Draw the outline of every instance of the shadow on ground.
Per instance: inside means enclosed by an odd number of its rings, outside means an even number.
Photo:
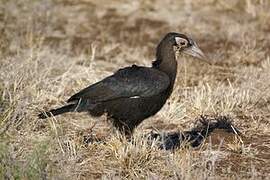
[[[195,127],[188,131],[179,132],[181,131],[173,132],[169,131],[163,132],[152,131],[142,137],[148,140],[149,145],[155,143],[160,149],[169,150],[174,150],[184,146],[188,145],[194,148],[200,146],[206,139],[208,137],[213,134],[213,142],[215,142],[215,138],[220,135],[224,137],[236,136],[240,138],[241,133],[233,124],[231,118],[224,116],[211,117],[205,116],[201,116],[196,119],[196,123]],[[104,142],[104,137],[100,138],[91,134],[89,134],[83,137],[83,142],[87,145],[96,142],[100,143]]]
[[[224,116],[220,116],[212,118],[206,116],[202,116],[196,120],[198,122],[196,126],[190,130],[189,131],[179,132],[169,132],[171,133],[163,132],[161,133],[151,132],[149,136],[148,135],[149,141],[150,143],[154,141],[157,141],[157,143],[160,149],[171,150],[177,149],[178,148],[184,145],[189,145],[192,147],[196,147],[200,146],[210,134],[216,130],[224,130],[224,131],[227,135],[231,135],[233,134],[238,136],[240,135],[240,131],[232,124],[232,120],[228,117]]]

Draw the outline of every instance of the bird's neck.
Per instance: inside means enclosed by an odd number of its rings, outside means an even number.
[[[161,44],[157,47],[156,57],[156,61],[153,62],[153,66],[152,67],[161,71],[165,73],[169,76],[171,82],[171,86],[173,86],[176,77],[177,71],[177,63],[175,55],[175,53],[172,46],[168,46]]]

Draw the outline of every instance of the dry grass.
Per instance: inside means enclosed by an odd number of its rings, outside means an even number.
[[[0,179],[92,179],[96,178],[111,179],[236,179],[244,178],[255,179],[269,177],[270,151],[270,92],[270,60],[269,56],[270,46],[270,3],[266,0],[221,0],[169,1],[139,0],[135,1],[79,0],[75,1],[69,0],[1,0],[0,7],[0,145]],[[200,46],[216,65],[210,66],[189,57],[180,57],[178,77],[172,97],[157,115],[145,121],[135,132],[133,142],[127,141],[111,128],[105,117],[94,119],[84,114],[67,114],[44,121],[38,120],[36,116],[38,111],[61,105],[70,95],[88,85],[110,74],[119,68],[133,64],[150,65],[155,53],[154,48],[162,36],[170,30],[189,34],[196,39]],[[190,130],[194,125],[195,119],[201,115],[215,116],[219,115],[230,116],[243,134],[243,142],[236,137],[225,132],[216,131],[198,148],[183,147],[173,152],[157,149],[154,141],[151,146],[142,135],[153,129],[167,131]],[[85,137],[90,137],[88,145],[85,144]]]

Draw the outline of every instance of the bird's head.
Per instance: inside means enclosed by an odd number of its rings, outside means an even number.
[[[198,46],[194,40],[187,36],[183,34],[175,33],[171,32],[166,35],[164,39],[166,39],[170,41],[170,45],[171,43],[173,46],[173,48],[176,54],[182,53],[185,54],[190,55],[194,57],[198,58],[202,60],[207,60],[206,56],[204,54],[200,48]]]

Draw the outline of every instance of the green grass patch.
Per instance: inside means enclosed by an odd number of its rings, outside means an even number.
[[[28,180],[34,179],[32,180],[39,179],[46,179],[50,178],[50,175],[52,175],[53,169],[53,164],[51,160],[49,159],[48,152],[49,143],[45,141],[39,143],[34,147],[33,151],[26,155],[26,160],[22,161],[16,157],[16,153],[11,143],[6,140],[5,142],[1,142],[0,145],[0,179],[30,179]]]

